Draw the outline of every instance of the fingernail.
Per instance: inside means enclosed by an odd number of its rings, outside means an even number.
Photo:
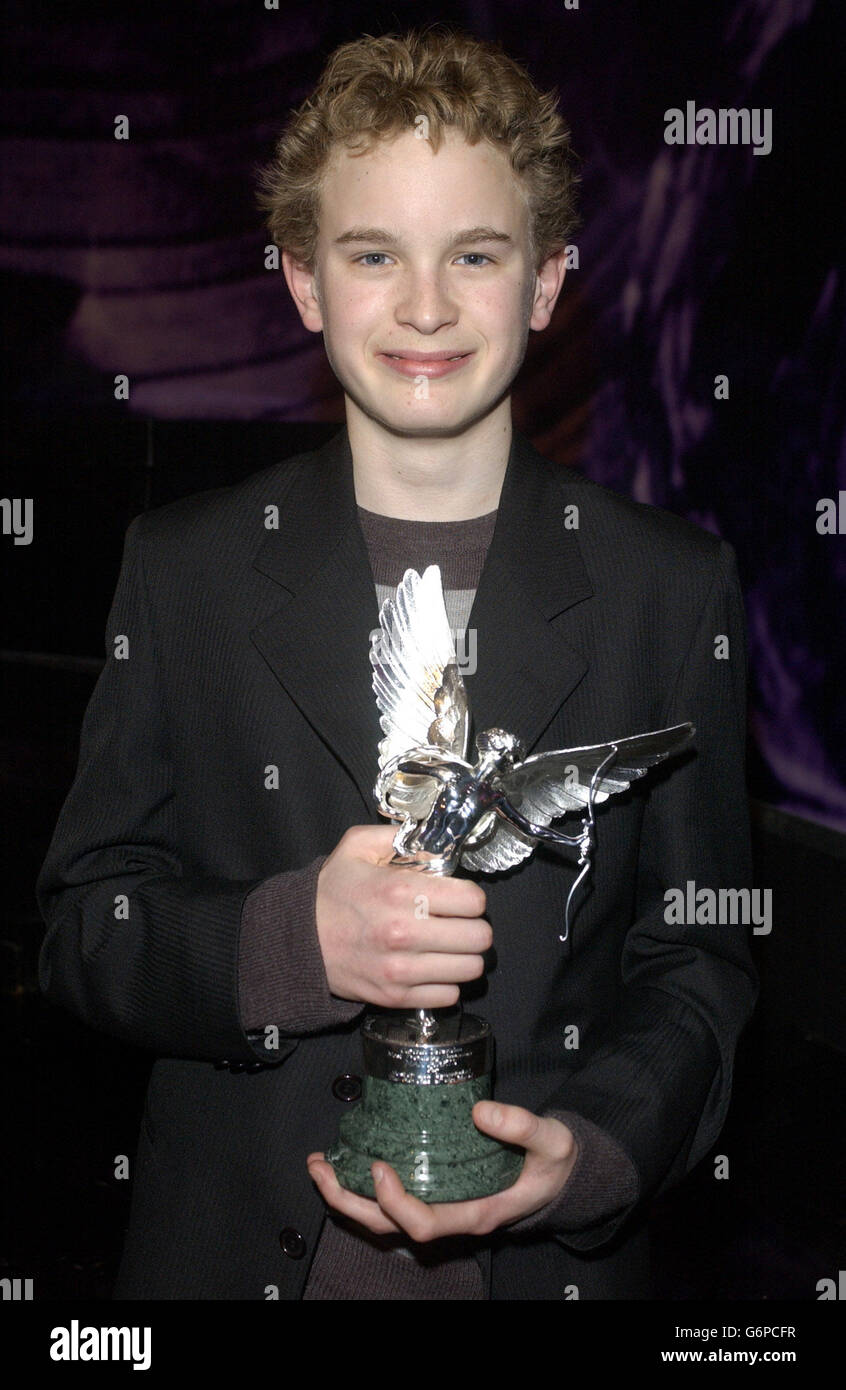
[[[375,1182],[380,1184],[383,1179],[384,1175],[384,1169],[379,1165],[377,1164],[372,1167],[372,1174]]]
[[[490,1112],[490,1122],[495,1125],[499,1125],[502,1121],[503,1117],[503,1113],[500,1107],[494,1104]]]

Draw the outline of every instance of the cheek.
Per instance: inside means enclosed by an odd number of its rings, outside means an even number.
[[[384,322],[385,310],[381,296],[374,294],[372,290],[362,292],[348,291],[331,302],[324,316],[324,323],[340,352],[353,352],[369,339]]]
[[[524,286],[506,286],[482,291],[475,297],[475,307],[478,323],[502,356],[509,356],[518,346],[528,320],[528,298]]]

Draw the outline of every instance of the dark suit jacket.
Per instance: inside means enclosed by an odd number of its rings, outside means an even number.
[[[276,1054],[242,1029],[238,1004],[239,929],[244,898],[260,881],[329,853],[349,825],[381,822],[372,794],[381,731],[371,684],[369,633],[378,626],[377,598],[356,510],[348,441],[344,430],[325,447],[254,475],[238,485],[190,497],[137,518],[128,529],[122,569],[107,627],[108,658],[84,720],[78,770],[38,882],[39,903],[48,925],[40,966],[44,992],[95,1027],[155,1052],[135,1166],[132,1212],[117,1297],[263,1299],[274,1285],[282,1298],[300,1298],[325,1212],[306,1172],[305,1156],[332,1141],[343,1105],[331,1092],[336,1075],[362,1071],[356,1025],[281,1040]],[[508,1102],[579,1112],[610,1133],[631,1157],[641,1182],[637,1209],[588,1231],[496,1236],[481,1257],[494,1299],[559,1298],[575,1283],[581,1298],[648,1297],[643,1216],[650,1198],[682,1177],[714,1144],[728,1106],[736,1040],[753,1007],[756,985],[744,926],[667,925],[663,892],[670,887],[744,887],[751,881],[744,777],[745,663],[743,616],[732,548],[713,535],[667,513],[629,501],[541,457],[515,434],[492,540],[468,625],[477,630],[477,670],[466,679],[475,732],[495,724],[521,735],[528,752],[593,743],[692,720],[697,748],[599,808],[593,887],[564,945],[558,940],[574,864],[546,846],[508,872],[484,877],[495,952],[473,1008],[491,1021],[497,1041],[496,1095]],[[117,634],[128,637],[128,658],[112,656]],[[730,659],[714,655],[719,634],[729,637]],[[571,1024],[579,1025],[579,1049],[564,1045]]]

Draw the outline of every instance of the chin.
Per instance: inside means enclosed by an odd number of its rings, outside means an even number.
[[[384,412],[361,406],[367,416],[387,431],[398,436],[410,438],[419,437],[458,437],[486,414],[488,409],[479,410],[478,414],[446,415],[442,417],[415,417],[412,411],[385,416]]]
[[[498,406],[509,388],[505,387],[498,395],[475,406],[465,398],[459,402],[455,402],[441,410],[432,410],[432,398],[396,408],[386,413],[384,398],[377,403],[349,393],[357,406],[367,417],[389,432],[402,437],[457,437],[484,418]]]

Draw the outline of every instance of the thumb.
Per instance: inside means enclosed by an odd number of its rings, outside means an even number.
[[[491,1101],[479,1101],[473,1108],[473,1119],[477,1128],[503,1142],[526,1148],[533,1147],[532,1142],[537,1135],[542,1123],[540,1118],[524,1108]]]
[[[391,822],[387,823],[356,827],[355,851],[360,857],[378,865],[388,864],[394,852],[393,841],[399,828],[398,823]]]

